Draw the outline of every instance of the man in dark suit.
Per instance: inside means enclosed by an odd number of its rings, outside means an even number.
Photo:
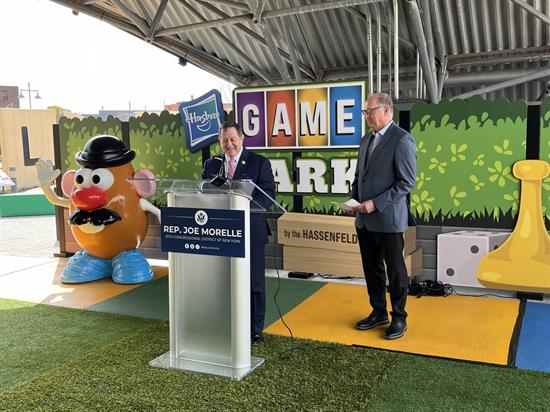
[[[243,145],[244,136],[239,125],[234,122],[225,122],[220,126],[219,141],[224,154],[218,157],[209,159],[205,162],[203,170],[203,179],[210,179],[219,175],[221,170],[228,180],[250,179],[267,194],[273,199],[275,195],[275,184],[271,165],[268,159],[258,154],[248,151]],[[251,295],[251,344],[257,344],[263,340],[262,332],[264,327],[265,309],[265,246],[268,241],[268,228],[265,213],[250,213],[250,265],[251,271],[250,275]],[[256,191],[251,195],[260,205],[265,206],[266,197]]]
[[[386,269],[389,283],[389,290],[392,309],[392,322],[383,336],[387,339],[396,339],[403,336],[407,328],[405,307],[408,289],[408,279],[403,254],[404,243],[403,232],[408,228],[408,206],[406,197],[415,186],[416,170],[416,148],[414,140],[410,134],[393,123],[393,104],[390,96],[382,92],[369,96],[362,111],[372,132],[364,136],[361,141],[351,197],[361,203],[353,210],[357,213],[355,221],[362,261],[372,312],[368,317],[357,322],[356,329],[365,330],[389,323],[386,305]]]

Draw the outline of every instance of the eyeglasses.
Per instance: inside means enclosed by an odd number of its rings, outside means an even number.
[[[362,114],[366,116],[370,116],[372,113],[373,112],[378,109],[385,106],[386,105],[380,105],[371,109],[363,109],[361,110]]]

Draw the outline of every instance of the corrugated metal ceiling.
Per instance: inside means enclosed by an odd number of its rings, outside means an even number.
[[[545,92],[550,76],[550,0],[239,0],[51,0],[76,10],[101,19],[239,86],[355,79],[369,79],[369,60],[372,65],[374,89],[379,72],[382,91],[395,91],[395,86],[387,81],[394,69],[393,54],[393,20],[396,9],[398,14],[399,64],[399,100],[422,98],[436,101],[441,97],[454,97],[495,84],[495,90],[484,94],[488,98],[502,97],[534,101]],[[503,88],[505,80],[510,87]]]

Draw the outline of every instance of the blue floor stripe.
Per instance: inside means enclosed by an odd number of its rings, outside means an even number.
[[[528,302],[526,305],[521,330],[516,358],[516,367],[526,369],[539,371],[550,372],[550,304]]]

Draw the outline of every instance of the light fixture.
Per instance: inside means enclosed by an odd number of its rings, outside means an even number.
[[[36,92],[35,99],[41,99],[41,96],[39,95],[39,91],[35,89],[31,89],[30,84],[29,82],[28,84],[28,88],[26,89],[20,89],[20,93],[18,97],[21,99],[26,97],[23,94],[23,92],[28,92],[29,102],[29,109],[32,109],[32,99],[31,92]]]

